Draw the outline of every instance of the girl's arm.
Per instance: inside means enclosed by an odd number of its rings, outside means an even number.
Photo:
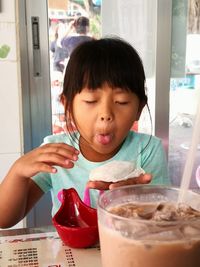
[[[25,217],[29,210],[33,207],[43,194],[42,190],[29,178],[22,178],[12,175],[12,171],[10,171],[3,181],[0,186],[0,228],[6,228],[11,227],[18,223],[22,219]]]
[[[66,168],[72,168],[74,165],[73,161],[76,161],[78,158],[78,151],[74,148],[66,144],[60,143],[54,144],[47,144],[35,149],[18,159],[13,165],[4,179],[0,185],[0,228],[5,228],[10,227],[14,225],[26,216],[26,215],[35,204],[39,200],[43,194],[42,190],[32,181],[31,177],[35,175],[40,172],[54,173],[57,171],[55,166],[58,166]]]

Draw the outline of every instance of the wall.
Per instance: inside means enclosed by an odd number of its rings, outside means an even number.
[[[21,105],[21,94],[20,71],[20,62],[18,42],[18,17],[17,12],[18,8],[17,4],[18,0],[2,0],[0,10],[0,83],[0,131],[0,181],[2,180],[12,163],[23,153],[22,144],[22,139],[21,120],[22,116]],[[23,226],[23,222],[21,222],[14,228]]]

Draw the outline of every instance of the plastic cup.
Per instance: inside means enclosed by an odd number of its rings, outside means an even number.
[[[102,262],[102,267],[120,267],[124,266],[129,267],[200,267],[200,218],[194,218],[190,220],[168,221],[161,222],[138,218],[134,219],[126,218],[113,214],[109,210],[113,207],[128,203],[153,203],[174,202],[176,206],[179,193],[179,189],[170,187],[156,186],[149,185],[145,186],[127,186],[105,192],[99,197],[98,204],[98,221]],[[200,210],[200,195],[191,191],[187,191],[184,204],[189,204],[194,209]]]

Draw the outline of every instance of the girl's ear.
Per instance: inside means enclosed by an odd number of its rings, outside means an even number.
[[[138,109],[138,112],[136,117],[136,121],[138,121],[142,112],[143,109],[146,104],[145,100],[144,102],[143,100],[142,103],[141,101]]]
[[[66,110],[67,105],[67,101],[66,97],[62,94],[60,96],[60,101],[63,106],[64,106],[65,110]]]

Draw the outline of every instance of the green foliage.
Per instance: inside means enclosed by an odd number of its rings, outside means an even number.
[[[100,16],[98,15],[95,16],[90,19],[90,31],[91,33],[94,38],[99,39],[101,36],[101,25]]]
[[[6,58],[7,56],[10,51],[10,47],[7,45],[5,44],[1,46],[0,49],[0,58]]]

